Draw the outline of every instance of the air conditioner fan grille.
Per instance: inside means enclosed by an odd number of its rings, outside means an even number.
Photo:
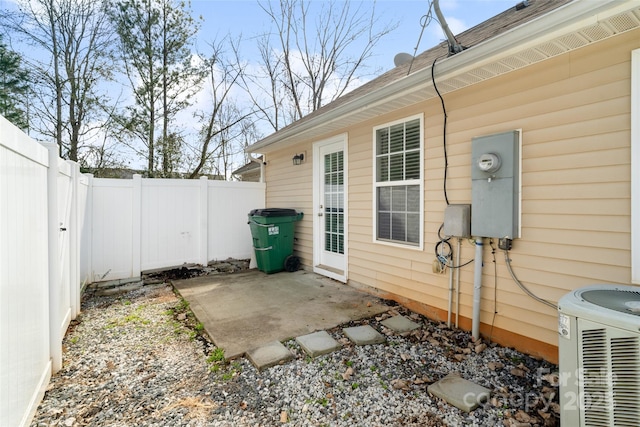
[[[628,291],[617,289],[598,289],[594,290],[588,290],[581,293],[580,295],[583,300],[598,306],[625,313],[640,316],[640,292],[632,291]]]

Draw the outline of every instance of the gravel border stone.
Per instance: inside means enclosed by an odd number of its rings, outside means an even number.
[[[93,293],[85,295],[81,315],[72,323],[64,340],[63,369],[54,375],[31,426],[272,426],[276,425],[311,426],[559,426],[557,366],[525,355],[511,349],[485,343],[474,343],[467,332],[449,329],[398,306],[375,318],[347,324],[327,331],[342,347],[335,352],[314,358],[309,357],[294,339],[283,343],[295,356],[292,361],[258,372],[246,358],[225,362],[223,352],[210,342],[184,300],[177,296],[170,285],[160,283],[141,287],[127,293],[103,296]],[[462,411],[427,392],[427,386],[453,372],[491,391],[491,399],[470,413]],[[386,336],[386,344],[355,346],[343,333],[342,328],[368,325]],[[421,326],[417,329],[397,335],[380,322],[396,315],[403,315]]]

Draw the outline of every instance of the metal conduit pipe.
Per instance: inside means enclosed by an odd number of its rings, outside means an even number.
[[[453,303],[453,295],[454,291],[453,282],[453,272],[455,265],[453,265],[453,257],[451,257],[449,268],[449,278],[448,301],[447,324],[447,328],[451,328],[452,307]]]
[[[450,54],[454,54],[460,52],[464,49],[462,45],[458,43],[450,29],[446,21],[444,16],[441,11],[439,4],[439,0],[434,0],[433,2],[434,10],[444,33],[448,41]]]
[[[455,320],[455,327],[458,328],[459,320],[459,308],[460,286],[460,262],[461,242],[461,238],[457,238],[456,267],[457,265],[456,271],[455,290],[456,294],[455,299],[456,297]]]
[[[476,247],[475,254],[474,283],[473,305],[472,324],[472,338],[475,340],[479,339],[480,313],[481,292],[482,280],[483,254],[483,241],[482,237],[477,237],[475,243]]]

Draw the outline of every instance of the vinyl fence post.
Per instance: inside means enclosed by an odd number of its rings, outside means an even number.
[[[209,185],[207,176],[202,176],[200,179],[200,221],[199,240],[200,244],[199,253],[199,263],[204,266],[207,266],[209,260],[208,257],[208,224],[209,220],[208,209],[208,189]]]
[[[79,180],[79,165],[75,162],[68,160],[66,162],[70,165],[71,179],[71,196],[69,201],[71,205],[68,229],[69,237],[69,254],[70,259],[69,266],[70,272],[69,276],[70,288],[71,318],[75,319],[80,312],[80,264],[79,237],[80,235],[78,227],[79,223],[79,206],[78,202]]]
[[[142,201],[142,177],[138,174],[133,174],[132,207],[132,267],[131,276],[132,278],[141,277],[141,245]]]
[[[93,182],[94,178],[93,174],[85,174],[88,180],[87,193],[85,204],[84,220],[83,225],[83,240],[82,251],[85,255],[85,272],[86,276],[81,279],[85,282],[85,284],[93,282],[95,277],[93,262],[93,247],[94,243],[93,236],[93,217],[94,213],[93,204]]]
[[[58,209],[58,177],[59,171],[58,160],[58,144],[48,143],[43,145],[49,150],[49,165],[47,173],[48,221],[48,242],[49,284],[49,341],[50,355],[52,366],[52,373],[55,373],[62,368],[62,346],[61,325],[62,321],[60,313],[61,296],[62,292],[61,285],[61,272],[59,254],[59,239],[60,227]]]

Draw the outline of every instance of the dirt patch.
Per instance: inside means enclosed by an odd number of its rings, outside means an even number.
[[[175,268],[153,271],[144,273],[142,277],[144,284],[151,284],[166,283],[175,280],[180,280],[203,276],[221,274],[230,274],[248,270],[250,260],[244,260],[228,259],[224,261],[212,261],[206,266],[191,264]]]

